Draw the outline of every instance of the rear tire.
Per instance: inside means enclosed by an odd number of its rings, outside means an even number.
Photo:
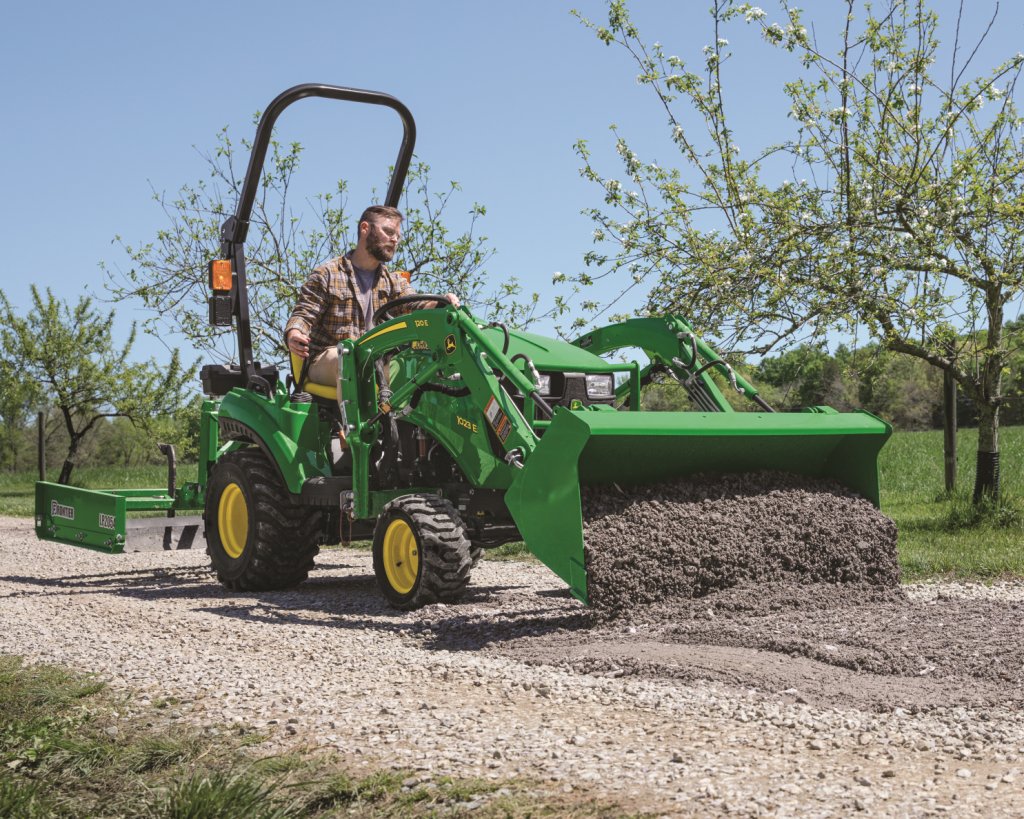
[[[272,465],[262,451],[254,448],[234,451],[224,455],[212,467],[204,513],[208,554],[219,581],[233,591],[267,591],[285,588],[306,580],[311,569],[325,530],[326,513],[321,508],[295,505]]]
[[[385,506],[377,520],[373,543],[373,565],[378,586],[385,597],[397,608],[411,610],[436,602],[454,602],[461,597],[470,580],[471,572],[482,551],[473,549],[458,513],[450,502],[432,495],[410,495],[395,499]]]

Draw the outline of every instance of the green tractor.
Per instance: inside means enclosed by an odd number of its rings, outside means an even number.
[[[307,382],[296,358],[284,380],[276,368],[253,361],[244,247],[250,215],[274,123],[284,109],[301,98],[315,97],[382,105],[399,113],[405,132],[384,203],[397,206],[413,151],[416,126],[406,106],[386,94],[310,83],[289,89],[270,103],[259,124],[237,211],[222,226],[222,259],[210,263],[210,322],[237,331],[239,365],[205,365],[198,482],[176,488],[174,449],[167,447],[169,486],[163,489],[92,491],[39,482],[36,491],[37,537],[112,553],[145,548],[191,548],[202,535],[219,581],[232,590],[259,591],[286,587],[306,579],[321,545],[372,538],[374,570],[379,587],[391,604],[404,609],[460,598],[484,550],[520,540],[586,604],[588,598],[580,484],[651,483],[699,473],[739,473],[768,469],[836,479],[878,506],[877,456],[892,427],[866,412],[840,413],[825,406],[778,414],[678,316],[635,319],[593,330],[569,344],[479,320],[467,307],[420,310],[392,319],[388,314],[402,298],[379,309],[367,334],[338,344],[339,389]],[[640,388],[658,373],[679,382],[695,406],[692,413],[640,412]],[[734,412],[711,374],[755,404],[758,412]],[[641,349],[648,363],[614,363],[606,354]],[[130,512],[166,511],[168,518],[127,518]],[[421,294],[407,299],[447,301],[443,296]]]

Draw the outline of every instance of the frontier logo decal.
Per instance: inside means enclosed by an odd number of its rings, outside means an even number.
[[[454,334],[449,334],[444,340],[444,346],[446,354],[450,355],[454,353],[457,347],[456,338]]]
[[[70,520],[74,520],[75,511],[73,507],[69,506],[63,505],[54,500],[51,503],[51,517],[58,517]]]

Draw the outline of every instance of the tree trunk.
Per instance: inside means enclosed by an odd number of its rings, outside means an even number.
[[[75,460],[81,439],[83,435],[74,435],[71,439],[67,456],[58,479],[58,483],[62,485],[67,485],[70,479],[71,474],[75,464]]]
[[[999,482],[998,421],[999,407],[980,402],[978,406],[979,440],[977,459],[977,468],[973,499],[976,504],[988,495],[994,500],[998,498]]]

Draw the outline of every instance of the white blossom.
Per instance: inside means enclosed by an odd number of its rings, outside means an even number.
[[[729,43],[728,39],[720,38],[718,39],[717,40],[717,45],[721,47],[722,46],[727,46]]]
[[[640,283],[643,279],[643,275],[640,273],[635,273],[632,278],[636,283]]]
[[[707,54],[708,54],[712,51],[712,47],[709,45],[705,45],[702,49],[702,53],[706,55]]]
[[[760,7],[750,7],[745,14],[745,19],[748,23],[754,20],[758,20],[763,18],[767,15]]]
[[[560,272],[554,272],[552,282],[557,283],[565,280],[565,275]]]
[[[683,129],[681,125],[676,125],[673,130],[673,137],[677,139],[682,137],[683,133],[684,133]]]
[[[732,152],[737,154],[740,152],[740,148],[736,145],[734,143],[731,147]]]
[[[613,193],[621,189],[621,185],[618,181],[612,180],[608,180],[605,185],[605,186],[608,191]]]

